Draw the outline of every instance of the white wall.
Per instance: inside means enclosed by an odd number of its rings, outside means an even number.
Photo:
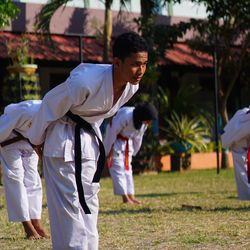
[[[198,18],[204,18],[207,16],[205,6],[203,5],[198,5],[187,0],[182,0],[182,3],[180,4],[175,4],[173,7],[173,12],[174,16],[180,16]]]
[[[198,5],[193,3],[188,0],[182,0],[181,4],[174,4],[173,7],[173,15],[176,16],[203,18],[207,16],[206,13],[205,6],[203,5],[198,6]],[[140,0],[131,0],[131,4],[127,6],[128,10],[134,12],[140,13]],[[97,9],[103,9],[105,8],[104,4],[104,0],[89,0],[90,4],[90,8]],[[43,4],[48,2],[48,0],[14,0],[12,1],[17,2],[36,3]],[[67,4],[69,5],[67,6],[78,7],[83,7],[83,0],[73,0]],[[120,0],[113,0],[112,10],[119,10],[120,6]],[[167,8],[164,8],[162,12],[163,15],[167,15]]]

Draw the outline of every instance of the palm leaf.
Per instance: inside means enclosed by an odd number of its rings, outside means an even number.
[[[169,144],[174,143],[178,143],[185,146],[185,145],[190,144],[191,144],[193,148],[199,150],[206,149],[206,138],[210,137],[210,132],[207,125],[206,124],[206,120],[201,116],[191,119],[184,115],[178,115],[177,113],[173,112],[172,113],[169,119],[165,118],[166,123],[166,127],[161,127],[161,130],[165,132],[165,137],[169,143]]]
[[[159,102],[160,103],[167,106],[169,105],[169,93],[168,89],[164,90],[163,88],[159,86],[158,89],[157,97]]]
[[[36,20],[35,22],[36,30],[45,33],[50,33],[50,28],[49,28],[51,20],[53,15],[56,11],[58,9],[62,6],[64,5],[64,9],[68,2],[73,1],[71,0],[50,0],[52,1],[42,7],[41,11],[36,15]]]

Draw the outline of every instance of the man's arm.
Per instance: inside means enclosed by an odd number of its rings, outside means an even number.
[[[34,116],[32,120],[32,124],[27,134],[28,137],[31,143],[35,145],[39,145],[44,142],[45,132],[50,123],[60,118],[65,115],[70,108],[72,104],[69,94],[68,88],[66,82],[59,85],[47,93],[43,99],[40,107],[38,111]]]
[[[71,75],[65,82],[57,86],[48,92],[44,97],[41,104],[40,108],[33,118],[31,127],[28,132],[27,135],[32,144],[39,145],[43,143],[45,136],[45,132],[47,128],[52,122],[57,120],[61,118],[73,107],[79,105],[83,105],[86,99],[89,94],[88,86],[84,81],[85,76],[77,73]]]

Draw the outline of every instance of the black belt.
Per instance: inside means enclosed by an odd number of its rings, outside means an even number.
[[[29,143],[30,143],[28,139],[23,136],[23,135],[18,132],[14,130],[12,131],[15,135],[16,133],[16,137],[14,137],[10,139],[4,141],[0,143],[1,146],[4,147],[8,145],[12,144],[21,140],[25,140]]]
[[[84,197],[84,192],[81,179],[81,172],[82,168],[81,161],[81,142],[80,131],[81,127],[85,131],[93,135],[97,138],[99,144],[99,148],[100,152],[97,163],[97,168],[93,178],[92,182],[97,183],[100,181],[101,176],[105,163],[105,150],[102,142],[91,125],[87,121],[83,120],[80,116],[74,114],[70,111],[68,111],[66,115],[73,121],[76,123],[75,130],[75,175],[77,187],[80,203],[86,215],[87,214],[91,214],[90,210],[88,207]]]

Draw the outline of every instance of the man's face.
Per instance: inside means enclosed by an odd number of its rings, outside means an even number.
[[[148,61],[148,53],[146,52],[141,52],[137,53],[133,53],[128,57],[123,60],[117,59],[116,58],[116,63],[120,78],[121,81],[128,82],[135,85],[139,83],[143,76],[146,70],[146,68]]]

